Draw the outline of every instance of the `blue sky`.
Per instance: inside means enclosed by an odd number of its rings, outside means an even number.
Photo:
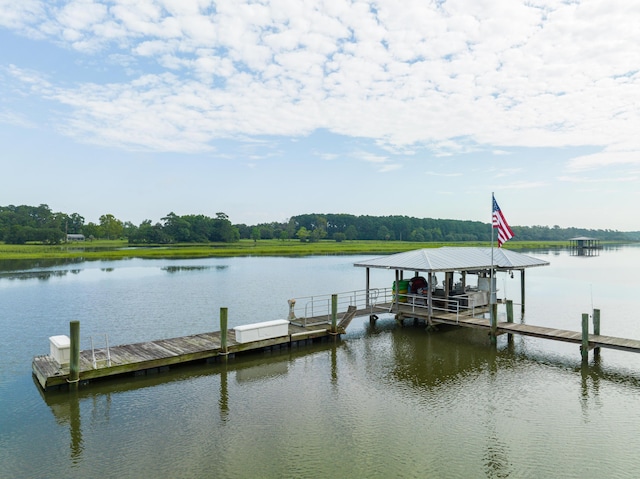
[[[234,224],[282,221],[302,213],[341,213],[446,218],[490,222],[492,191],[511,225],[540,225],[640,231],[637,206],[640,201],[640,3],[626,1],[499,0],[402,1],[342,1],[74,0],[68,1],[0,0],[0,139],[2,143],[0,205],[47,204],[55,211],[80,214],[94,223],[105,212],[136,225],[148,218],[155,222],[170,212],[182,215],[227,213]]]

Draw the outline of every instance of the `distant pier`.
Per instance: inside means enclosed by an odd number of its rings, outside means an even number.
[[[595,238],[585,237],[576,237],[570,239],[570,252],[572,256],[598,256],[600,251],[602,247],[599,240]]]

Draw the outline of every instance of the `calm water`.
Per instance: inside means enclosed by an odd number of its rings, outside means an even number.
[[[299,258],[237,258],[190,260],[136,260],[84,263],[8,271],[0,274],[0,478],[79,477],[163,477],[332,478],[636,477],[640,462],[640,354],[602,350],[600,361],[581,366],[579,346],[517,337],[511,347],[502,336],[493,350],[485,333],[468,330],[445,329],[427,334],[422,325],[397,328],[392,318],[383,316],[373,329],[366,319],[354,320],[342,341],[237,359],[226,365],[203,365],[175,369],[158,375],[95,383],[75,393],[42,394],[31,377],[31,357],[48,352],[48,336],[68,333],[70,320],[80,320],[84,349],[90,337],[108,333],[112,345],[218,330],[219,307],[229,307],[229,326],[286,317],[288,298],[363,289],[365,270],[351,266],[363,256]],[[531,254],[551,261],[551,266],[527,271],[527,323],[579,330],[582,315],[594,307],[602,309],[602,334],[640,339],[638,308],[640,247],[624,247],[589,258],[570,256],[565,252]],[[498,279],[499,294],[519,302],[519,275]],[[394,272],[373,271],[373,286],[390,286]]]

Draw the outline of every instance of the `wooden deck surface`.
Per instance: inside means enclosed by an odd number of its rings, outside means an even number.
[[[224,355],[221,346],[221,332],[212,332],[181,337],[114,346],[110,347],[107,354],[106,348],[80,351],[79,374],[80,381],[83,381],[158,368],[163,368],[178,364],[218,357]],[[247,343],[237,343],[234,330],[227,330],[227,355],[256,350],[329,336],[329,324],[322,326],[317,325],[311,328],[289,325],[289,335]],[[69,378],[69,366],[62,367],[48,354],[33,358],[32,367],[33,373],[44,390],[67,383]]]
[[[567,342],[577,344],[582,344],[582,332],[526,324],[502,322],[498,322],[497,327],[498,334],[517,334],[551,340]],[[490,319],[472,316],[470,310],[458,315],[450,312],[434,311],[432,318],[433,323],[447,324],[486,329],[488,332],[491,328]],[[589,334],[589,348],[598,347],[640,353],[640,340]],[[410,305],[401,305],[400,312],[407,317],[416,316],[420,318],[426,318],[425,311],[417,311]]]

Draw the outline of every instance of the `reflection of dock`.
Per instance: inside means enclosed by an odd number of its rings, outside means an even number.
[[[228,330],[226,353],[222,345],[221,332],[215,332],[199,334],[189,336],[94,349],[80,351],[79,364],[79,381],[83,382],[125,374],[163,371],[174,365],[225,357],[224,356],[272,348],[278,348],[301,345],[307,342],[331,336],[331,324],[317,324],[312,327],[303,327],[292,324],[288,324],[288,335],[242,343],[236,340],[235,330]],[[41,387],[45,390],[67,384],[70,380],[70,365],[61,366],[50,354],[34,357],[32,365],[33,373]]]

